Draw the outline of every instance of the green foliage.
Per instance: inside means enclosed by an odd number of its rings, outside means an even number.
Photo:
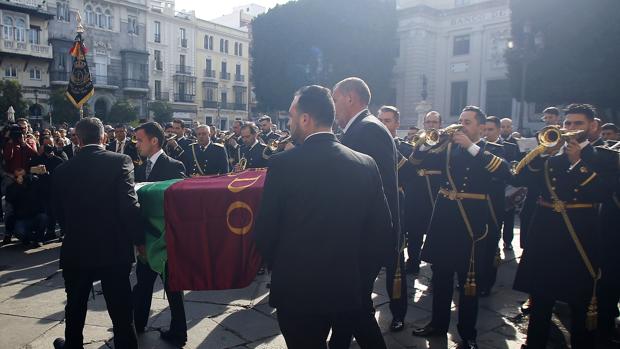
[[[319,84],[330,88],[337,82],[346,77],[357,76],[365,80],[369,85],[373,94],[373,104],[390,102],[393,98],[390,86],[390,81],[397,51],[397,41],[396,34],[397,18],[394,1],[378,0],[299,0],[281,5],[256,18],[252,24],[253,42],[252,52],[253,60],[253,81],[260,109],[264,111],[288,109],[294,92],[304,85]]]
[[[524,23],[530,21],[533,33],[541,32],[544,43],[544,47],[536,52],[528,66],[526,88],[526,100],[543,104],[563,104],[573,102],[584,102],[591,103],[605,109],[620,110],[620,100],[617,87],[620,80],[620,66],[616,61],[620,54],[620,23],[617,19],[620,8],[620,0],[595,0],[591,1],[573,0],[512,0],[510,4],[512,15],[512,29],[517,49],[506,53],[509,70],[509,75],[514,95],[519,97],[523,56],[519,48],[526,47],[533,47],[533,41],[522,34]]]
[[[164,123],[172,121],[173,115],[173,111],[171,106],[169,102],[163,101],[155,101],[150,103],[149,104],[149,111],[153,112],[155,121],[163,124]]]
[[[130,101],[126,100],[119,100],[112,106],[107,118],[105,121],[111,123],[129,123],[137,119],[138,113],[138,109]]]
[[[13,106],[15,113],[15,118],[27,117],[27,113],[28,103],[24,99],[20,84],[14,80],[7,79],[5,80],[0,80],[0,115],[2,115],[1,119],[6,121],[7,115],[6,113],[10,106]]]
[[[62,88],[58,88],[51,91],[48,104],[49,103],[52,115],[53,123],[57,124],[65,122],[70,125],[72,125],[79,120],[79,111],[67,98],[65,93],[66,89]],[[86,103],[83,108],[84,108],[84,116],[88,116],[88,106]]]

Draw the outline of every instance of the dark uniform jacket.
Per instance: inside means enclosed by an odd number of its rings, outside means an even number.
[[[187,176],[200,176],[218,174],[224,174],[229,172],[228,157],[224,145],[211,142],[206,146],[202,146],[197,143],[190,144],[190,150],[183,154],[183,162],[187,171]]]
[[[588,302],[592,294],[593,281],[560,213],[554,209],[537,204],[533,217],[526,246],[515,278],[514,289],[535,295],[542,295],[566,302]],[[590,208],[568,208],[567,213],[578,237],[595,269],[599,267],[600,235],[598,217],[598,203],[605,201],[610,195],[607,180],[589,164],[583,160],[571,169],[568,156],[564,154],[548,157],[538,157],[518,174],[517,180],[527,183],[532,183],[541,189],[539,202],[553,203],[553,199],[549,188],[553,189],[561,201],[567,204],[591,204]],[[582,154],[592,151],[592,146],[588,145],[582,150]]]
[[[377,166],[371,157],[354,151],[340,144],[332,133],[311,135],[302,145],[275,155],[271,158],[255,228],[255,238],[259,251],[272,270],[270,294],[270,303],[273,307],[292,309],[296,312],[326,314],[359,309],[362,305],[361,292],[364,276],[361,272],[367,264],[379,265],[392,248],[386,236],[392,231],[390,213],[383,191]]]
[[[489,152],[486,141],[481,140],[476,144],[481,148],[476,156],[472,156],[468,151],[454,144],[450,144],[447,150],[439,151],[437,146],[427,151],[415,151],[410,159],[415,167],[442,171],[440,178],[440,188],[446,190],[453,191],[448,175],[448,170],[458,193],[469,193],[482,195],[482,199],[465,199],[461,200],[471,227],[471,233],[467,228],[463,217],[456,201],[443,194],[438,194],[427,233],[427,238],[422,253],[422,260],[457,271],[466,271],[469,264],[472,244],[472,234],[475,239],[482,239],[475,246],[481,248],[490,231],[489,224],[492,220],[490,206],[490,196],[493,187],[489,185],[493,180],[500,181],[506,181],[510,176],[509,166],[503,159]],[[476,254],[477,259],[481,254]]]
[[[269,145],[272,141],[277,140],[281,137],[274,132],[270,132],[269,134],[262,133],[262,131],[259,135],[259,137],[262,141],[264,144]]]
[[[257,141],[254,145],[248,147],[244,144],[241,145],[240,152],[241,158],[246,158],[247,162],[246,168],[263,168],[267,167],[268,157],[264,155],[265,145]]]

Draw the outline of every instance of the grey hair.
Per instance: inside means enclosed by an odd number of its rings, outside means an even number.
[[[371,100],[371,93],[369,88],[365,81],[360,78],[356,77],[349,77],[337,83],[332,90],[334,91],[339,90],[343,94],[348,94],[352,93],[356,95],[364,104],[369,105]]]

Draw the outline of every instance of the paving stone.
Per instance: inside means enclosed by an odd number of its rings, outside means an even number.
[[[93,349],[97,348],[110,348],[104,343],[108,342],[112,343],[113,334],[110,329],[104,327],[85,325],[83,332],[84,339],[86,344],[85,348]],[[64,333],[65,327],[64,322],[56,322],[54,326],[24,347],[30,349],[47,349],[52,348],[52,344],[55,339],[59,337],[65,337]]]
[[[0,347],[5,348],[21,348],[32,342],[56,325],[58,321],[19,316],[15,316],[0,314]],[[47,348],[51,347],[51,342],[48,342]]]
[[[23,287],[12,297],[0,303],[0,313],[21,316],[27,316],[40,319],[61,320],[64,318],[64,307],[66,299],[66,295],[64,289],[43,287],[35,285],[23,285]]]
[[[254,309],[243,309],[238,311],[227,313],[214,317],[213,320],[219,324],[242,338],[251,342],[257,341],[257,340],[280,334],[280,330],[276,320],[272,317],[266,315]]]

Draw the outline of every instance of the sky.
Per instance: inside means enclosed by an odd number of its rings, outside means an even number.
[[[285,3],[289,0],[205,0],[176,0],[176,5],[175,7],[177,11],[184,9],[189,10],[195,10],[198,17],[209,20],[231,13],[234,7],[254,3],[269,8],[273,7],[277,4]]]

